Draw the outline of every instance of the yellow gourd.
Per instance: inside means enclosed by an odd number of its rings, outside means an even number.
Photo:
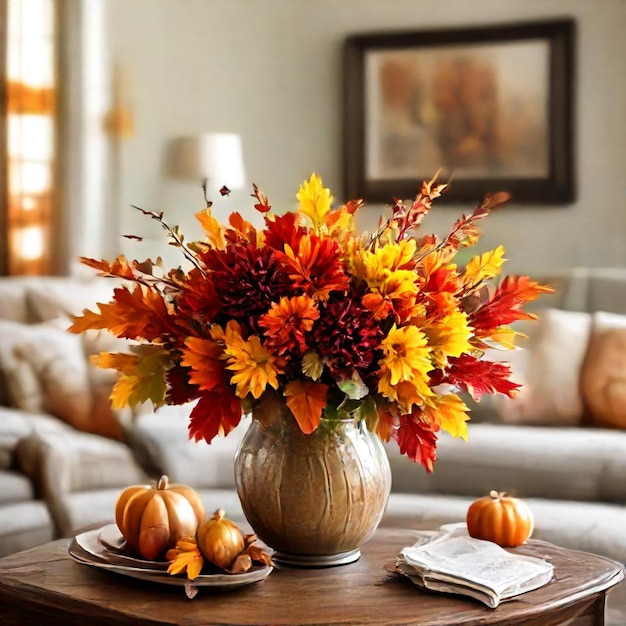
[[[173,548],[181,537],[194,537],[198,527],[204,520],[205,512],[200,498],[192,488],[185,485],[168,484],[168,476],[162,476],[156,485],[137,485],[126,488],[118,497],[115,508],[115,520],[128,545],[145,559],[154,560],[169,548]]]
[[[228,568],[235,558],[241,553],[245,546],[244,536],[236,524],[224,517],[225,511],[220,509],[216,511],[212,518],[203,523],[199,528],[197,534],[197,545],[204,557],[213,564],[224,569]]]

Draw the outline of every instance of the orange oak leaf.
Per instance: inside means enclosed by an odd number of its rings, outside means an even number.
[[[134,277],[132,266],[124,256],[120,254],[114,261],[110,262],[106,260],[101,260],[85,257],[79,257],[79,261],[83,264],[99,271],[101,275],[108,276],[114,276],[129,279],[133,279]]]
[[[68,330],[75,333],[80,333],[89,329],[102,329],[107,328],[118,337],[133,339],[143,339],[150,341],[161,338],[166,335],[178,336],[180,331],[174,320],[168,314],[164,300],[161,294],[145,287],[137,286],[133,291],[126,288],[116,288],[114,292],[113,301],[104,304],[98,302],[99,313],[85,309],[81,315],[72,317],[72,324]]]
[[[223,389],[227,386],[228,380],[223,353],[223,347],[213,340],[194,337],[190,337],[186,340],[181,365],[190,368],[189,375],[189,382],[204,391]]]
[[[212,215],[210,208],[207,208],[195,214],[196,219],[198,220],[202,227],[208,242],[213,247],[222,250],[225,246],[225,241],[222,227],[218,220]]]
[[[319,425],[322,413],[327,403],[327,396],[328,386],[324,384],[309,381],[296,380],[288,382],[285,388],[286,403],[293,414],[303,433],[309,434],[316,430]]]

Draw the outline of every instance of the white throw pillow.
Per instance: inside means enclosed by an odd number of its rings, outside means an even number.
[[[581,424],[584,408],[579,386],[579,378],[590,334],[591,318],[590,313],[565,311],[557,309],[546,309],[541,313],[534,332],[530,333],[524,349],[512,351],[510,361],[513,373],[512,380],[523,385],[515,398],[511,399],[499,395],[495,404],[502,421],[507,423],[572,426]]]
[[[79,430],[90,432],[113,438],[122,438],[122,427],[116,413],[110,407],[108,396],[114,381],[114,372],[98,370],[89,363],[84,336],[68,332],[69,321],[64,317],[47,323],[30,325],[0,320],[0,367],[8,386],[9,399],[14,407],[34,413],[47,413],[55,416]]]

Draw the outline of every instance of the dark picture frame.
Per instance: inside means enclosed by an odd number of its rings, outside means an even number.
[[[391,32],[348,36],[344,46],[343,177],[345,199],[361,198],[368,202],[392,202],[394,198],[413,199],[424,180],[429,180],[440,169],[439,181],[451,183],[442,201],[453,202],[479,201],[487,192],[508,191],[514,203],[555,205],[571,203],[575,198],[574,141],[574,79],[575,21],[570,19],[442,30]]]

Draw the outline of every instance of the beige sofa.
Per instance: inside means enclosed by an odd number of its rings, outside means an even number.
[[[394,483],[383,524],[420,526],[460,521],[472,499],[495,489],[527,498],[536,515],[536,536],[566,546],[591,550],[626,562],[626,430],[594,424],[590,403],[604,420],[616,403],[606,400],[607,381],[587,381],[584,399],[579,382],[582,371],[603,372],[605,363],[596,341],[626,318],[626,270],[590,270],[579,268],[548,277],[558,292],[543,299],[541,321],[530,327],[526,350],[509,355],[514,368],[527,386],[517,400],[506,402],[491,397],[474,408],[468,443],[441,436],[435,472],[431,476],[399,454],[393,444],[388,447]],[[4,406],[0,407],[0,555],[55,537],[69,535],[82,526],[111,519],[115,500],[122,487],[167,473],[172,481],[188,483],[200,492],[208,511],[223,507],[234,519],[243,519],[233,484],[232,457],[245,425],[210,445],[188,441],[187,428],[188,407],[170,407],[136,416],[106,413],[102,394],[112,380],[86,366],[88,355],[111,338],[72,336],[64,345],[63,315],[107,298],[112,286],[107,280],[85,282],[77,279],[0,279],[0,365],[5,380],[0,392]],[[73,395],[66,389],[60,400],[48,394],[68,384],[61,374],[74,372],[69,380],[88,381],[89,396],[77,395],[92,408],[85,415],[100,418],[76,420],[70,413]],[[22,334],[30,338],[38,357],[46,353],[64,364],[42,391],[42,379],[47,372],[17,338]],[[23,377],[14,388],[17,373],[8,352],[29,362],[31,393]],[[620,371],[610,354],[608,371],[619,392],[620,374],[626,381],[626,367]],[[81,348],[84,369],[77,363]],[[102,432],[114,422],[113,432]]]

